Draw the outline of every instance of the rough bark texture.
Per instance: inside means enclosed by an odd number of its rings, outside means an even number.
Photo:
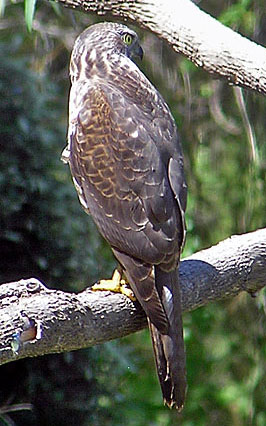
[[[175,51],[184,54],[196,65],[204,69],[215,76],[224,78],[231,84],[250,89],[266,94],[266,49],[244,37],[220,23],[189,0],[130,0],[126,1],[122,0],[86,0],[56,0],[68,7],[87,12],[93,12],[103,16],[111,16],[124,21],[128,20],[140,26],[153,32],[170,44]]]
[[[100,291],[96,292],[86,289],[78,294],[68,293],[61,291],[48,289],[36,279],[31,279],[0,285],[0,365],[12,361],[22,358],[58,352],[63,352],[90,346],[123,336],[139,330],[146,326],[146,318],[139,304],[132,302],[123,295]],[[197,253],[181,262],[180,275],[183,311],[192,310],[211,301],[227,298],[231,298],[244,291],[254,294],[266,285],[266,228],[251,233],[232,237],[215,246]]]

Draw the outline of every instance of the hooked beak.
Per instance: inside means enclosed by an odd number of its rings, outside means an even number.
[[[138,41],[133,44],[135,45],[130,46],[127,52],[128,57],[132,59],[134,61],[135,58],[138,57],[142,60],[143,58],[143,50]]]
[[[139,57],[142,61],[143,58],[143,54],[144,54],[142,47],[138,44],[137,48],[136,49],[135,55]]]

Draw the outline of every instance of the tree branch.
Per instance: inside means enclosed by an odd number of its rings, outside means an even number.
[[[78,294],[48,289],[39,281],[34,278],[0,285],[0,365],[12,361],[22,358],[52,353],[69,351],[90,346],[130,334],[146,327],[146,316],[137,302],[131,302],[125,295],[99,291],[94,293],[89,288]],[[233,297],[243,291],[247,291],[253,295],[266,285],[266,228],[251,233],[232,237],[211,248],[200,252],[182,261],[180,267],[180,275],[183,311],[191,310],[215,300]]]
[[[128,20],[156,34],[161,38],[167,41],[176,52],[184,54],[197,66],[202,68],[217,77],[225,79],[231,84],[266,94],[266,49],[235,32],[204,12],[190,0],[181,0],[177,1],[167,0],[101,0],[56,0],[67,7],[87,12],[93,12],[99,15],[109,15],[121,20]]]

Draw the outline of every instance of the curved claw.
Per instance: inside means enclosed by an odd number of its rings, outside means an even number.
[[[124,278],[122,278],[122,273],[120,272],[116,269],[111,279],[104,279],[95,284],[91,287],[91,290],[96,291],[110,291],[123,294],[131,300],[136,302],[136,299],[133,292]]]

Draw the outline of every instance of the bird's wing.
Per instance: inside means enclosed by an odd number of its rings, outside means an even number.
[[[178,262],[181,241],[183,241],[183,227],[180,209],[179,195],[183,189],[178,188],[182,184],[182,179],[171,184],[175,179],[170,160],[175,162],[179,176],[183,174],[182,165],[180,161],[181,155],[175,144],[178,143],[176,129],[169,111],[158,97],[159,107],[154,110],[152,101],[150,105],[146,100],[133,101],[129,96],[124,96],[111,86],[106,87],[100,86],[92,87],[88,84],[74,90],[76,94],[70,115],[69,144],[69,161],[74,181],[83,207],[89,210],[103,236],[110,244],[116,256],[125,268],[130,278],[129,266],[125,260],[126,257],[136,259],[143,264],[143,268],[138,267],[141,277],[129,279],[134,291],[138,293],[139,299],[148,315],[153,311],[157,312],[154,322],[160,323],[165,315],[154,281],[146,278],[151,272],[151,265],[158,264],[168,270],[175,268]]]
[[[79,193],[83,195],[83,206],[86,202],[95,213],[91,212],[104,237],[114,246],[148,262],[153,263],[161,262],[163,253],[172,252],[177,240],[176,236],[177,220],[179,220],[181,200],[178,204],[182,188],[182,179],[175,179],[174,173],[178,172],[183,177],[183,171],[180,156],[174,146],[178,143],[175,126],[168,110],[154,114],[152,107],[148,110],[137,104],[111,87],[105,88],[87,88],[84,101],[78,110],[78,114],[72,118],[71,131],[69,135],[71,148],[71,159],[70,163],[75,181],[80,186]],[[136,238],[123,238],[131,231],[136,232]],[[125,239],[133,242],[127,249],[124,245]],[[149,256],[145,260],[145,255],[149,251]],[[114,225],[115,232],[110,228]],[[133,247],[135,240],[137,247]]]

